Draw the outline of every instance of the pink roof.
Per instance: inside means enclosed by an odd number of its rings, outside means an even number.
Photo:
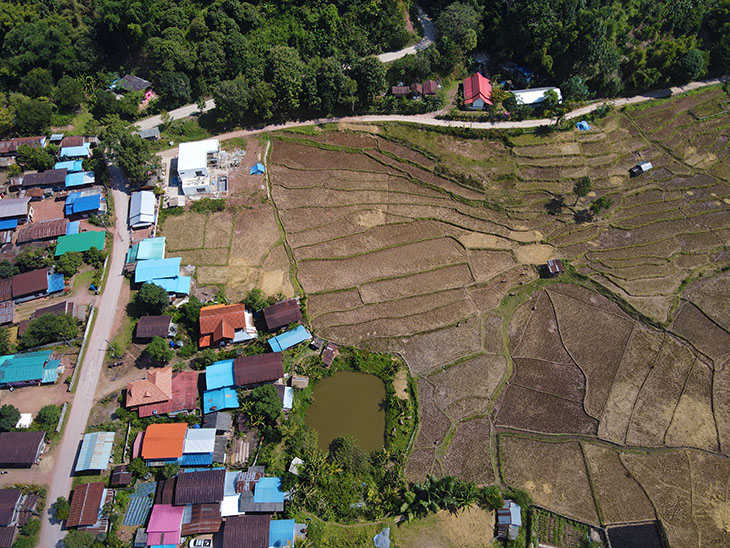
[[[184,507],[182,506],[174,506],[167,504],[158,504],[153,506],[147,529],[148,536],[147,541],[148,546],[164,544],[178,545],[180,542],[180,536]]]
[[[133,444],[132,455],[132,459],[141,457],[141,449],[144,435],[144,431],[138,433]]]
[[[492,105],[491,96],[491,86],[490,81],[479,73],[474,74],[463,81],[464,99],[465,104],[472,104],[476,99],[480,98],[487,104]]]

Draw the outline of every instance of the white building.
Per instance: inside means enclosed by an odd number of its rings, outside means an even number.
[[[188,196],[211,193],[213,189],[210,180],[209,163],[213,160],[217,160],[217,155],[219,151],[219,141],[214,139],[179,144],[179,149],[177,170],[183,194]]]
[[[134,229],[146,227],[155,223],[155,213],[156,199],[153,191],[141,191],[133,193],[130,200],[129,219],[129,226]]]
[[[536,106],[544,101],[544,93],[549,90],[554,90],[557,94],[559,102],[562,102],[561,90],[556,87],[542,87],[540,88],[534,88],[518,90],[511,90],[511,92],[515,97],[518,103],[521,104],[531,106]]]

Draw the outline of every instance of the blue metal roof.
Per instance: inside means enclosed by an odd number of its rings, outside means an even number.
[[[261,163],[256,163],[255,165],[250,168],[250,175],[257,174],[263,174],[265,171],[265,166]]]
[[[101,195],[97,194],[82,196],[80,192],[73,192],[68,195],[65,202],[65,215],[70,215],[85,212],[98,210],[101,206]]]
[[[84,435],[80,451],[75,468],[75,472],[79,472],[89,470],[103,470],[107,469],[112,452],[115,432],[92,432]]]
[[[47,274],[47,286],[48,284],[47,292],[48,294],[63,291],[65,287],[63,274],[57,273],[52,274]]]
[[[213,453],[191,453],[189,454],[183,454],[180,460],[180,466],[197,466],[208,465],[212,464],[213,460]]]
[[[281,479],[277,477],[263,477],[255,484],[254,493],[254,503],[283,503],[285,494],[281,489]]]
[[[310,339],[312,335],[300,324],[297,328],[288,331],[280,335],[273,337],[267,341],[274,352],[283,351],[295,345]]]
[[[207,413],[224,409],[234,409],[239,407],[238,395],[235,389],[227,387],[215,390],[205,390],[203,396],[203,403],[204,413]]]
[[[82,146],[62,147],[60,151],[60,156],[66,158],[70,158],[87,157],[91,156],[90,147],[90,143],[84,143]]]
[[[218,361],[207,367],[205,371],[206,385],[207,390],[214,390],[225,387],[231,387],[235,385],[234,372],[234,360],[230,360]]]
[[[149,280],[149,282],[159,286],[166,290],[169,293],[182,294],[189,295],[191,284],[191,278],[187,276],[179,276],[172,278],[156,278]]]
[[[95,181],[95,175],[93,171],[89,172],[77,172],[67,173],[65,180],[65,188],[71,188],[86,185],[93,184]]]
[[[269,541],[269,546],[277,548],[293,546],[294,542],[294,538],[295,520],[292,519],[288,520],[270,520]]]
[[[130,502],[126,513],[123,520],[123,525],[128,526],[141,526],[146,523],[153,505],[153,500],[150,495],[154,493],[154,491],[143,496],[136,496],[136,493],[130,497]],[[153,482],[152,485],[154,486],[157,484]]]
[[[77,234],[79,233],[79,229],[80,221],[72,221],[67,224],[66,231],[66,235]]]
[[[17,228],[18,224],[18,220],[16,219],[4,219],[0,220],[0,230],[9,230]]]
[[[170,278],[174,278],[179,276],[181,262],[181,258],[169,258],[157,260],[150,260],[138,261],[135,271],[135,283],[147,282],[155,279]]]
[[[64,161],[55,163],[54,169],[66,169],[68,173],[78,172],[83,171],[83,160],[70,160],[68,161]]]

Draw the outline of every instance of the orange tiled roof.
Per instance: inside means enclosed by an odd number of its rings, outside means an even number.
[[[132,407],[165,401],[170,399],[172,395],[172,366],[148,372],[145,379],[136,380],[128,383],[127,388],[126,407]]]
[[[187,423],[169,423],[167,424],[153,424],[148,426],[145,433],[142,445],[142,458],[147,459],[158,459],[177,458],[183,455],[183,446],[187,427]]]
[[[200,332],[199,347],[205,347],[224,338],[232,339],[236,329],[243,329],[246,327],[245,308],[245,304],[236,304],[232,305],[216,305],[202,308],[200,312]]]

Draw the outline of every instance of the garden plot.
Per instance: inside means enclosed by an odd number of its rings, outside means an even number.
[[[456,475],[462,479],[475,482],[479,484],[489,484],[494,483],[495,479],[491,459],[491,427],[488,418],[479,418],[461,422],[457,427],[456,432],[445,453],[439,458],[443,475]]]

